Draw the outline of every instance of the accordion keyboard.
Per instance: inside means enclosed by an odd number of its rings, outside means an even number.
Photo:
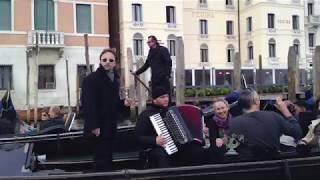
[[[178,151],[178,150],[172,138],[169,133],[167,128],[166,127],[162,118],[158,112],[157,114],[150,116],[150,119],[152,123],[154,128],[155,128],[156,132],[158,135],[162,135],[165,139],[165,143],[164,147],[166,151],[169,155],[173,154]]]

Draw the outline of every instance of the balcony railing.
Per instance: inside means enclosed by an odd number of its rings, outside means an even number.
[[[177,27],[176,23],[170,23],[172,22],[168,23],[167,24],[168,28],[176,28]]]
[[[133,21],[132,23],[134,27],[143,27],[144,24],[143,21]]]
[[[28,45],[31,46],[36,46],[38,40],[38,46],[41,47],[47,47],[52,48],[59,47],[64,47],[64,33],[60,32],[54,32],[36,31],[30,31],[32,32],[28,32]]]
[[[199,37],[201,39],[208,39],[208,34],[200,34]]]
[[[199,8],[208,8],[208,4],[206,3],[199,3]]]
[[[320,15],[309,15],[311,16],[306,16],[305,22],[306,22],[312,25],[318,25],[316,26],[320,25]]]
[[[227,34],[226,37],[226,39],[231,40],[237,39],[236,38],[236,36],[232,34]]]

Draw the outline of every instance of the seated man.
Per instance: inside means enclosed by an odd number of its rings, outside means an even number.
[[[238,149],[239,153],[243,158],[264,159],[269,159],[277,157],[279,153],[280,145],[280,136],[283,134],[291,136],[297,139],[301,138],[302,133],[298,122],[289,111],[285,103],[279,98],[276,101],[276,106],[285,118],[278,114],[274,112],[266,111],[260,111],[260,99],[256,91],[252,90],[244,90],[240,95],[239,102],[244,109],[246,113],[231,120],[230,125],[230,135],[235,134],[244,136],[244,143]]]
[[[65,123],[60,113],[60,108],[57,106],[51,106],[48,113],[49,117],[47,120],[43,120],[40,124],[40,131],[54,126],[62,126],[60,127],[64,126]]]
[[[169,95],[167,90],[161,87],[156,87],[152,93],[152,106],[147,109],[140,114],[136,126],[136,133],[139,143],[146,149],[151,147],[150,157],[152,166],[160,168],[171,167],[174,161],[176,165],[176,163],[180,163],[183,165],[197,165],[203,163],[202,153],[203,155],[202,148],[199,144],[193,143],[188,143],[182,146],[178,146],[178,152],[171,155],[168,155],[164,148],[165,143],[165,138],[161,135],[157,135],[157,134],[150,120],[150,116],[155,114],[160,113],[162,118],[166,116],[169,100]]]

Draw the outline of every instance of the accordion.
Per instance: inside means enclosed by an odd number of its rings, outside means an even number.
[[[150,119],[158,135],[162,135],[165,138],[166,142],[164,146],[166,152],[170,155],[178,151],[177,144],[185,144],[194,141],[203,144],[204,142],[204,132],[203,134],[204,121],[202,111],[198,107],[191,105],[181,105],[175,106],[169,108],[165,118],[162,118],[159,113],[154,115],[150,116]]]

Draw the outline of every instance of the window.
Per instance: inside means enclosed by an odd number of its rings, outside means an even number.
[[[208,46],[206,44],[202,44],[200,47],[200,58],[201,62],[208,62]]]
[[[77,74],[79,85],[79,87],[81,87],[83,80],[86,76],[87,68],[87,66],[85,65],[78,65],[77,70]],[[90,65],[91,73],[93,70],[93,65]]]
[[[202,69],[200,70],[195,70],[195,86],[210,86],[210,70]]]
[[[207,20],[200,20],[200,34],[203,35],[207,35],[208,33],[208,31]]]
[[[11,0],[0,0],[0,31],[3,30],[11,30]]]
[[[227,46],[227,62],[233,62],[235,50],[233,44],[232,46],[231,44]]]
[[[175,56],[176,54],[176,39],[175,35],[172,35],[172,34],[168,36],[168,49],[171,56]]]
[[[232,6],[233,4],[233,0],[226,0],[225,3],[226,6]]]
[[[252,30],[252,17],[247,17],[247,32],[251,32]]]
[[[185,70],[185,85],[188,86],[192,86],[192,70]]]
[[[273,84],[273,77],[272,70],[270,69],[262,69],[264,70],[257,69],[256,72],[256,80],[258,84],[265,85],[269,85]],[[261,76],[260,74],[261,72]]]
[[[275,27],[274,20],[275,22],[275,15],[270,13],[268,15],[268,28],[274,29]]]
[[[135,35],[134,33],[133,40],[133,47],[134,55],[137,56],[143,56],[143,37],[140,33],[136,33]]]
[[[8,89],[9,86],[11,90],[13,86],[12,81],[12,66],[10,65],[0,65],[0,90],[3,90]]]
[[[54,65],[39,65],[38,83],[38,89],[54,89],[56,88],[55,81]]]
[[[293,15],[292,18],[292,27],[294,30],[298,30],[299,28],[299,16],[295,15]]]
[[[253,50],[253,43],[250,41],[248,44],[248,48],[247,46],[248,52],[248,60],[253,60],[254,59]]]
[[[171,6],[167,6],[166,9],[166,22],[170,24],[176,24],[176,18],[175,7]]]
[[[254,83],[254,73],[252,69],[247,69],[243,70],[242,68],[241,72],[241,76],[242,75],[245,77],[247,85],[253,85]]]
[[[309,47],[314,47],[314,33],[309,33]]]
[[[286,85],[288,82],[288,73],[287,69],[277,69],[275,70],[276,84],[281,85]]]
[[[143,22],[142,13],[142,5],[140,4],[132,4],[132,21],[135,22]]]
[[[308,7],[307,5],[308,9],[308,16],[314,15],[313,14],[313,3],[308,3]]]
[[[297,55],[300,56],[300,41],[297,39],[295,39],[293,45],[293,47]]]
[[[269,41],[269,57],[272,58],[276,57],[276,42],[272,37]]]
[[[216,81],[216,85],[219,86],[230,86],[232,85],[233,77],[233,71],[231,70],[216,70],[215,73]]]
[[[35,30],[47,30],[45,31],[51,30],[51,31],[55,30],[54,15],[54,4],[53,0],[34,0],[34,26]]]
[[[91,7],[90,5],[82,4],[77,4],[76,7],[76,17],[77,29],[77,33],[91,33]]]
[[[226,21],[226,34],[229,35],[233,35],[233,21]]]

